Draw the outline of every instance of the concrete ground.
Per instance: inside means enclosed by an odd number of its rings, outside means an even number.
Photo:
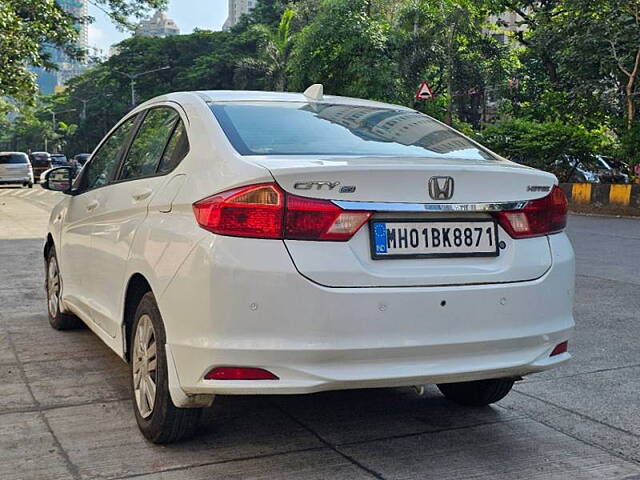
[[[129,398],[128,367],[89,331],[56,332],[49,327],[46,316],[41,255],[42,239],[50,207],[58,197],[37,187],[31,190],[0,188],[0,433],[0,479],[83,479],[106,478],[182,479],[299,478],[311,479],[408,478],[467,479],[640,479],[640,224],[640,220],[571,216],[568,230],[577,252],[576,338],[570,344],[575,359],[563,368],[526,378],[507,398],[493,407],[467,410],[448,403],[431,387],[422,398],[409,388],[324,393],[306,396],[219,397],[207,414],[196,439],[168,447],[151,445],[138,432]]]

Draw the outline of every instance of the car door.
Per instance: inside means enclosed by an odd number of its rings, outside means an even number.
[[[92,286],[92,300],[95,304],[93,309],[96,323],[113,338],[119,330],[126,267],[130,250],[138,228],[146,216],[149,203],[155,194],[161,190],[167,179],[163,171],[159,170],[159,166],[172,134],[181,120],[177,111],[170,107],[162,106],[147,110],[124,158],[114,182],[105,188],[103,200],[96,210],[93,222],[92,253],[92,267],[98,274]]]
[[[121,156],[137,121],[137,115],[127,119],[111,133],[109,137],[102,143],[84,169],[82,175],[78,178],[74,187],[74,194],[70,199],[65,213],[58,252],[61,272],[63,280],[63,298],[83,319],[92,319],[92,297],[93,285],[99,275],[92,267],[93,254],[91,248],[95,213],[103,198],[104,187],[112,180],[119,164]]]

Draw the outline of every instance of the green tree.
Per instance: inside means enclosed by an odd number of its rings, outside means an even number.
[[[622,97],[621,114],[624,118],[627,129],[631,129],[636,118],[637,103],[640,90],[640,0],[567,0],[563,6],[563,13],[559,14],[558,22],[564,24],[565,36],[561,57],[569,82],[582,87],[581,91],[590,90],[602,95],[607,90],[618,92]]]
[[[323,83],[328,93],[384,100],[397,99],[398,85],[396,72],[389,40],[390,26],[387,20],[377,12],[372,12],[368,0],[325,0],[321,5],[319,12],[299,33],[291,56],[290,69],[291,89],[302,91],[312,83]]]
[[[243,78],[242,84],[247,84],[250,76],[259,73],[264,77],[265,88],[283,92],[287,86],[287,72],[292,43],[292,35],[291,24],[295,14],[293,10],[287,8],[283,13],[277,29],[273,30],[266,25],[261,24],[252,26],[253,30],[259,38],[259,57],[247,57],[238,62],[238,78]]]
[[[446,111],[445,120],[450,125],[458,111],[468,121],[478,122],[489,91],[505,84],[517,62],[514,51],[495,40],[486,20],[492,11],[492,5],[485,1],[447,0],[433,2],[426,0],[410,0],[400,12],[396,32],[398,47],[397,60],[405,92],[413,92],[421,80],[428,80],[438,95],[444,97],[437,105],[442,104]]]
[[[477,135],[478,140],[500,154],[517,162],[556,173],[562,182],[567,180],[570,173],[566,163],[560,161],[565,157],[570,157],[586,164],[592,163],[594,155],[611,151],[613,140],[603,129],[590,130],[580,125],[573,125],[560,121],[537,122],[523,119],[504,119],[490,126]]]
[[[0,96],[10,96],[20,100],[33,100],[36,90],[35,75],[29,70],[29,66],[49,68],[54,68],[49,59],[47,48],[55,47],[62,48],[72,57],[79,57],[83,53],[72,47],[78,33],[73,24],[80,22],[88,22],[88,18],[75,18],[66,12],[53,0],[0,0],[0,75]],[[125,25],[127,17],[143,15],[150,7],[158,8],[165,5],[167,0],[93,0],[97,5],[105,9],[115,21]]]

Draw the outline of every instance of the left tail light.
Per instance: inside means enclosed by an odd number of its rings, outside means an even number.
[[[565,228],[567,222],[568,206],[568,201],[562,189],[555,185],[549,195],[539,199],[529,201],[523,209],[519,210],[499,212],[494,214],[503,229],[514,239],[527,238],[545,235],[560,232]]]
[[[373,214],[365,211],[345,211],[330,201],[296,196],[286,193],[275,182],[248,186],[226,191],[194,203],[193,208],[197,222],[203,228],[217,234],[232,236],[274,239],[286,239],[328,241],[348,241]]]

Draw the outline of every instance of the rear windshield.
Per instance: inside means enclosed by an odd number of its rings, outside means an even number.
[[[16,154],[0,154],[0,164],[23,164],[28,163],[28,159],[26,155]]]
[[[242,155],[339,155],[439,157],[478,160],[496,160],[493,156],[450,128],[444,126],[426,115],[411,111],[335,104],[279,103],[272,102],[256,103],[210,103],[211,109],[235,149]]]

